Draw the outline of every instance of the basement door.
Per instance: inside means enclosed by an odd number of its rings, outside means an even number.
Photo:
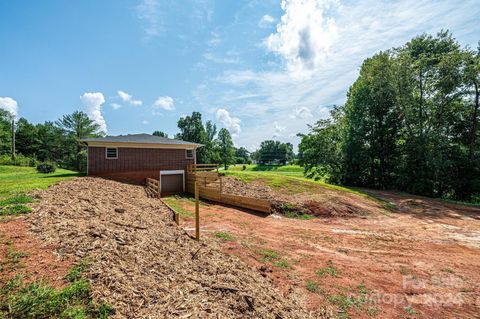
[[[160,192],[162,196],[167,195],[180,193],[184,192],[185,178],[184,170],[166,170],[164,171],[160,171]]]

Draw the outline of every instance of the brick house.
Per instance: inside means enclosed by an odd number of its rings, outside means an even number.
[[[188,164],[196,164],[196,150],[201,144],[166,138],[145,134],[128,134],[130,135],[109,136],[102,138],[88,138],[81,141],[88,147],[87,166],[87,175],[98,176],[137,183],[143,183],[146,177],[160,180],[162,194],[181,192],[185,190],[185,174]]]

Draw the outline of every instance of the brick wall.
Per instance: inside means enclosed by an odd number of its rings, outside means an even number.
[[[188,164],[193,164],[194,160],[185,158],[185,149],[123,148],[118,148],[118,159],[106,159],[105,147],[88,147],[88,175],[100,176],[139,183],[143,182],[146,177],[158,179],[160,170],[186,170]]]

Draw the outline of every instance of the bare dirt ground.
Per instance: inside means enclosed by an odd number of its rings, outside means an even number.
[[[55,253],[56,246],[52,245],[46,245],[42,241],[31,234],[28,230],[28,225],[23,218],[15,218],[13,219],[0,221],[0,285],[3,285],[15,275],[22,275],[26,282],[37,280],[41,280],[50,285],[57,288],[63,287],[66,283],[65,276],[73,263],[72,259],[62,258]]]
[[[84,276],[91,282],[94,299],[105,300],[116,309],[115,318],[295,318],[324,317],[323,313],[312,313],[305,310],[300,294],[291,291],[284,295],[274,286],[271,278],[250,267],[235,256],[222,252],[221,246],[215,241],[194,241],[180,228],[171,221],[172,212],[157,199],[147,198],[143,187],[130,185],[102,179],[85,177],[59,183],[44,191],[35,192],[40,201],[33,205],[33,211],[26,219],[30,229],[29,238],[40,238],[46,244],[56,248],[55,252],[62,258],[69,258],[77,262],[81,259],[87,260],[90,266]],[[7,233],[8,227],[15,228],[14,223],[25,223],[21,221],[10,221],[1,225]]]
[[[210,203],[203,205],[201,211],[202,234],[222,243],[225,251],[240,258],[273,279],[275,284],[287,294],[300,288],[307,298],[308,309],[324,309],[337,312],[340,317],[371,318],[479,318],[480,306],[480,209],[418,197],[372,191],[372,195],[384,198],[393,211],[386,213],[383,205],[354,194],[338,192],[333,198],[349,207],[359,208],[370,212],[359,217],[344,218],[340,217],[318,218],[307,220],[290,219],[277,215],[267,216]],[[193,220],[183,218],[182,224],[187,230],[192,231]],[[183,209],[193,212],[193,202],[183,201]]]

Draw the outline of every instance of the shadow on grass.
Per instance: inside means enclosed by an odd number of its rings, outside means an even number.
[[[84,173],[66,173],[62,174],[50,175],[40,176],[40,178],[60,178],[75,177],[79,177],[86,176],[86,174]]]
[[[282,165],[257,165],[250,170],[255,171],[267,171],[278,170],[278,168],[284,166]]]

